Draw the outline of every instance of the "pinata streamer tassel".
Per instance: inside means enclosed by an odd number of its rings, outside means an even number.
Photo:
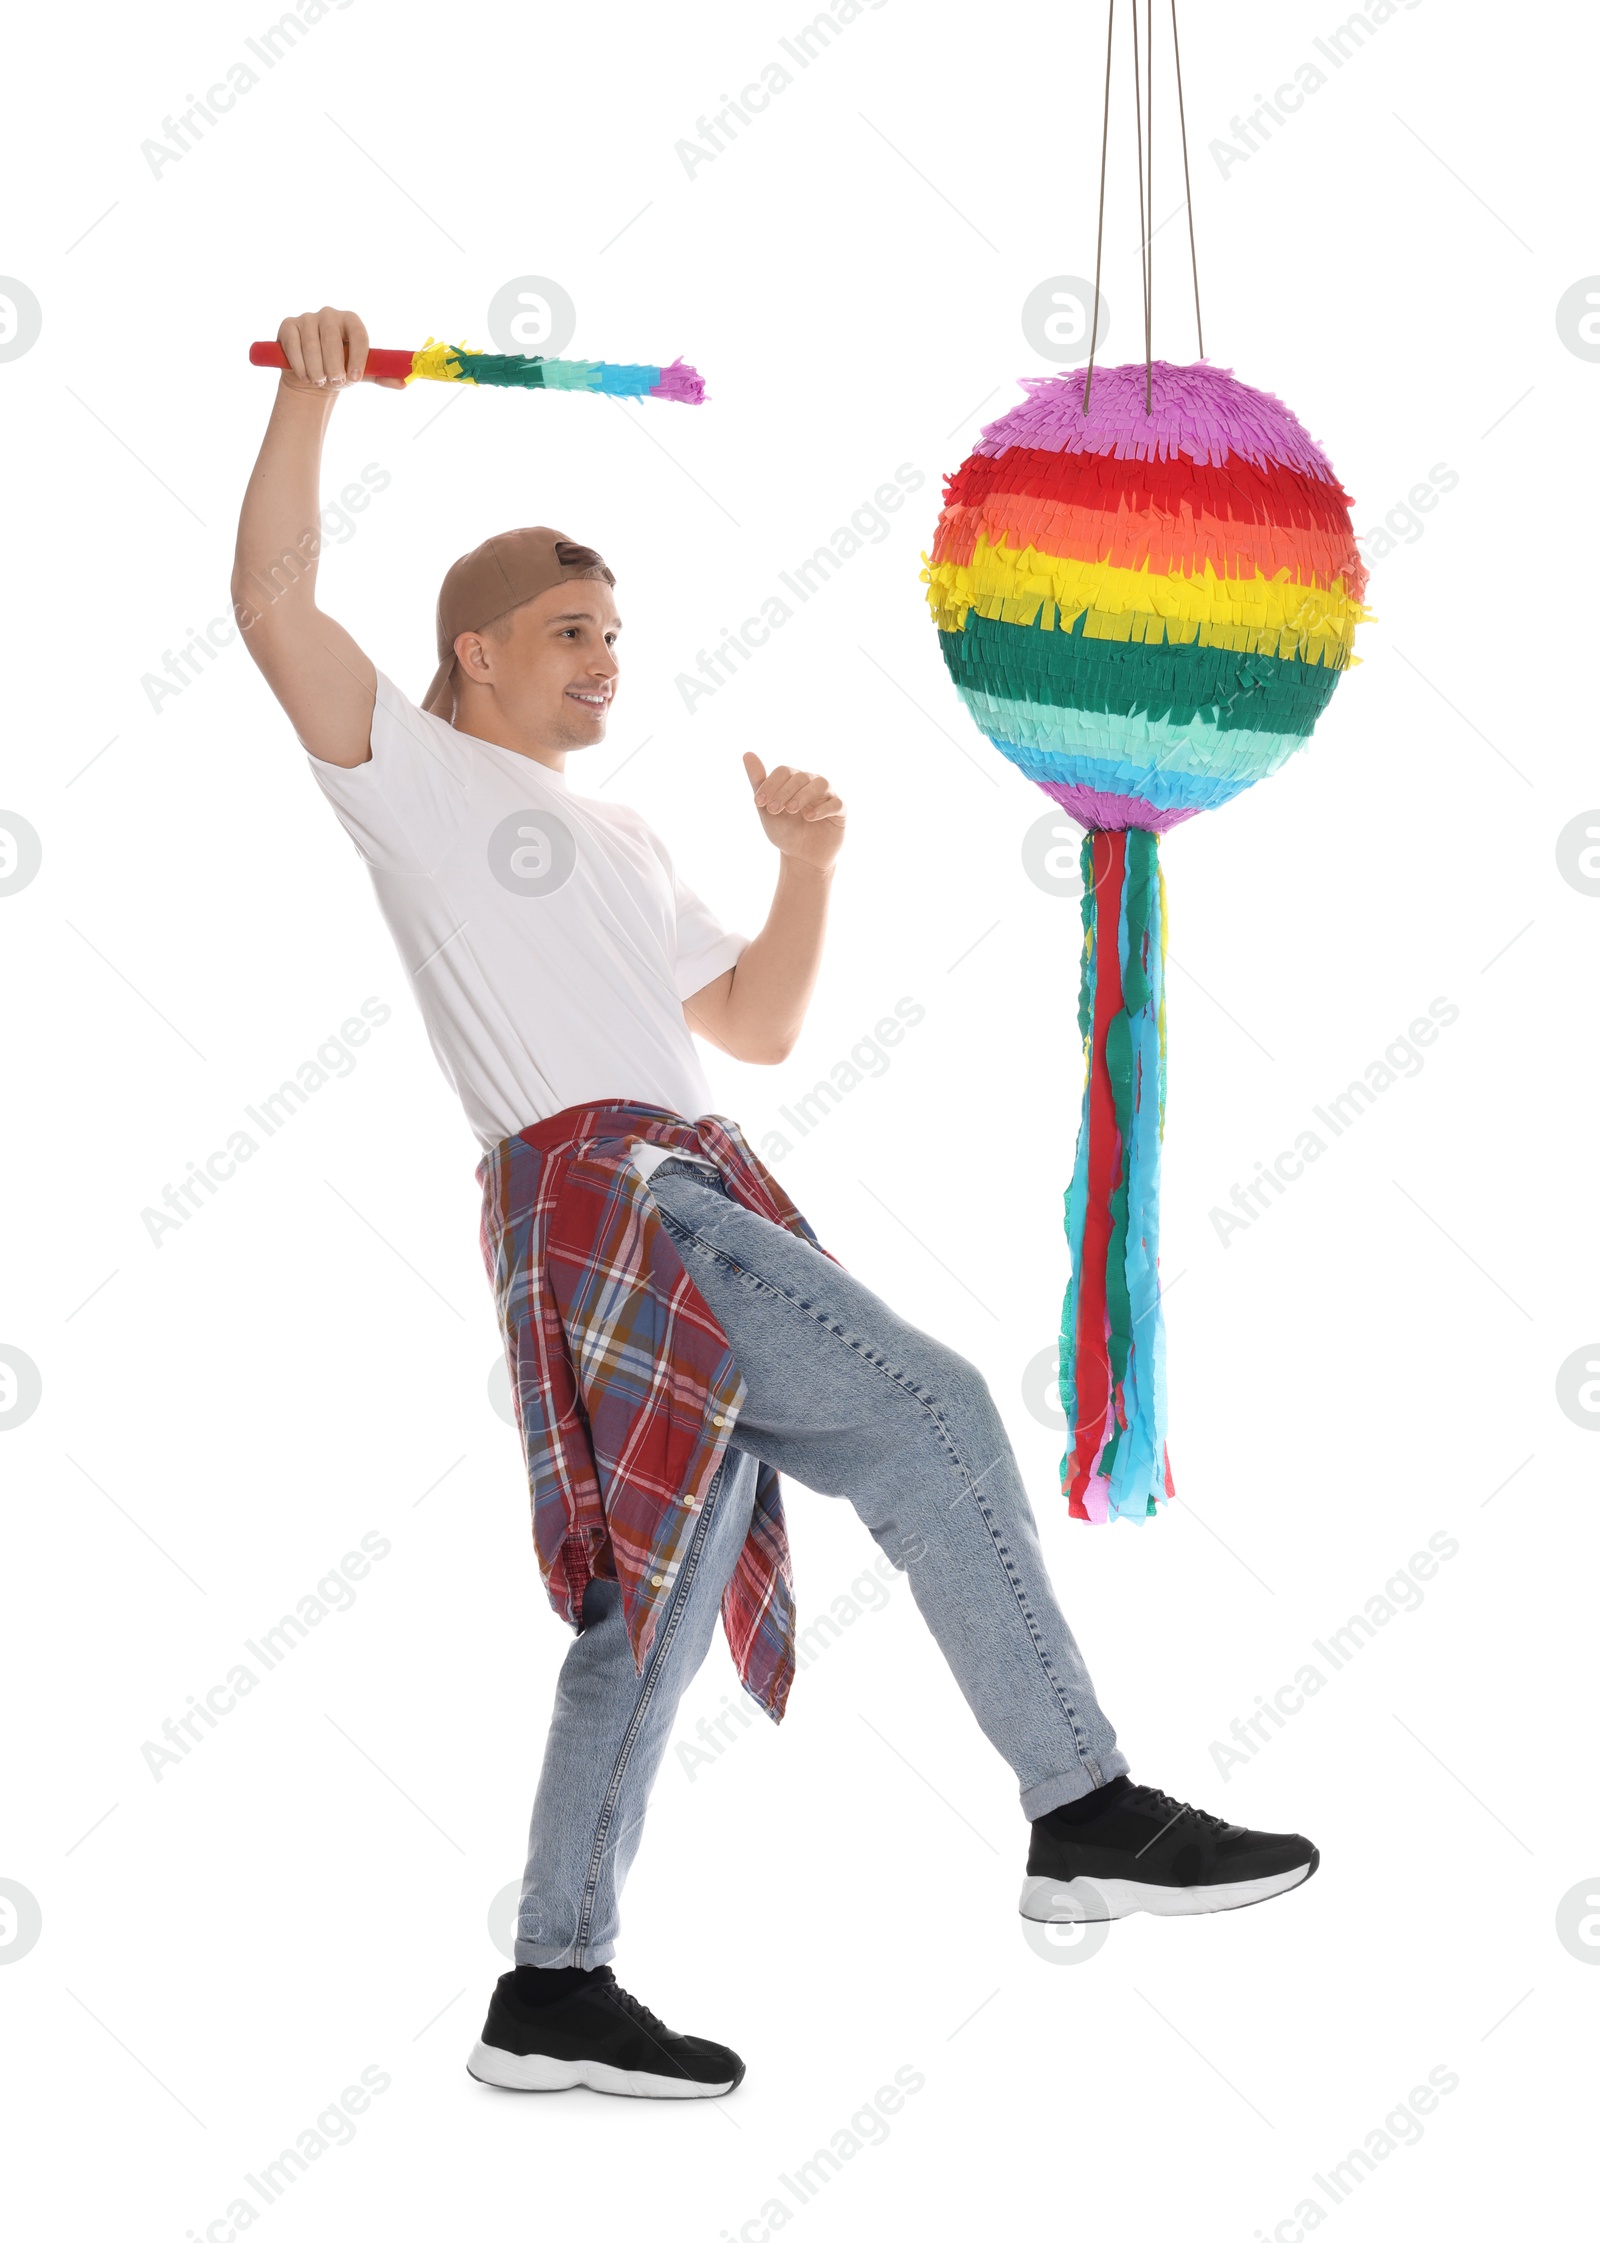
[[[1165,1339],[1158,1278],[1159,1168],[1165,1094],[1165,900],[1155,833],[1135,829],[1086,832],[1081,849],[1084,940],[1078,1017],[1087,1063],[1075,1169],[1064,1200],[1072,1267],[1060,1331],[1060,1392],[1069,1427],[1060,1473],[1071,1516],[1102,1523],[1114,1517],[1145,1518],[1174,1493],[1166,1449]]]

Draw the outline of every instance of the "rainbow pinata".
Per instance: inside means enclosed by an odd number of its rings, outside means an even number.
[[[1064,1206],[1072,1269],[1059,1330],[1060,1395],[1068,1427],[1061,1482],[1074,1518],[1150,1517],[1174,1492],[1166,1445],[1165,1345],[1158,1272],[1159,1154],[1164,1129],[1166,900],[1157,836],[1270,774],[1307,741],[1352,654],[1367,579],[1350,527],[1350,501],[1320,449],[1282,402],[1209,365],[1155,362],[1024,380],[1027,400],[983,430],[977,449],[951,477],[924,576],[945,662],[968,713],[991,742],[1084,828],[1081,974],[1078,1011],[1086,1074],[1074,1167]]]
[[[925,578],[949,673],[979,730],[1085,827],[1163,832],[1275,771],[1307,739],[1348,663],[1367,578],[1350,528],[1350,501],[1323,453],[1284,404],[1216,367],[1154,362],[1148,415],[1145,364],[1095,369],[1085,414],[1083,370],[1023,381],[1027,400],[984,429],[975,451],[950,478]]]

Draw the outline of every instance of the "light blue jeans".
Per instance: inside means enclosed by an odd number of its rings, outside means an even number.
[[[1031,1820],[1128,1770],[1047,1575],[1033,1514],[1000,1417],[981,1374],[957,1352],[917,1329],[810,1243],[732,1201],[714,1171],[673,1158],[656,1167],[648,1185],[691,1278],[722,1325],[748,1393],[642,1673],[636,1672],[615,1582],[590,1583],[579,1632],[561,1668],[533,1816],[515,1947],[518,1964],[597,1966],[615,1955],[620,1896],[682,1692],[705,1658],[750,1516],[758,1458],[818,1493],[848,1498],[885,1555],[907,1575],[914,1599],[983,1731],[1017,1774],[1023,1812]]]

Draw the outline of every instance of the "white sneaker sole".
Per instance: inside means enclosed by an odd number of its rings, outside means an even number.
[[[1315,1864],[1308,1864],[1268,1877],[1225,1884],[1182,1887],[1161,1886],[1113,1878],[1056,1880],[1034,1875],[1026,1876],[1019,1906],[1023,1917],[1040,1922],[1096,1922],[1121,1919],[1138,1912],[1174,1917],[1228,1911],[1264,1901],[1295,1888],[1309,1877]]]
[[[527,2091],[559,2091],[582,2086],[606,2094],[640,2098],[667,2099],[717,2098],[731,2091],[735,2081],[707,2083],[653,2073],[627,2071],[591,2060],[563,2060],[540,2054],[519,2055],[479,2041],[466,2062],[470,2075],[486,2084]]]

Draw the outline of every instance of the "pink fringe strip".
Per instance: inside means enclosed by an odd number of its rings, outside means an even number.
[[[1086,369],[1020,380],[1028,399],[983,429],[975,452],[995,456],[1012,447],[1104,455],[1127,459],[1165,459],[1182,454],[1204,465],[1223,466],[1232,455],[1260,467],[1285,466],[1333,484],[1338,479],[1324,454],[1281,399],[1236,380],[1229,370],[1203,363],[1181,366],[1157,360],[1151,368],[1152,412],[1145,411],[1146,369],[1143,363],[1094,369],[1088,415],[1083,410]]]

